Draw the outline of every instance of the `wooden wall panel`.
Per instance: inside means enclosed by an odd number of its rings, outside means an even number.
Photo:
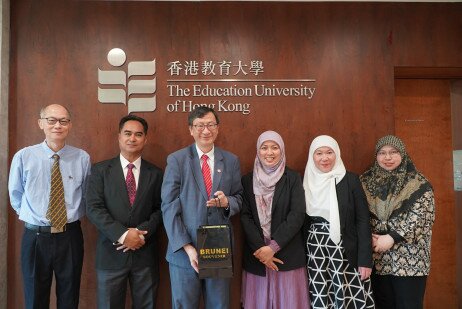
[[[461,10],[460,3],[423,3],[420,5],[414,6],[412,16],[409,15],[409,5],[405,4],[395,6],[393,12],[393,27],[391,30],[391,39],[394,47],[393,60],[395,66],[434,67],[460,67],[462,47],[462,40],[456,39],[451,40],[450,38],[456,38],[462,27]],[[448,28],[448,22],[452,24]]]
[[[456,271],[456,248],[455,201],[453,179],[451,122],[450,80],[396,80],[395,85],[395,134],[403,139],[408,153],[419,171],[423,173],[433,186],[435,195],[435,222],[433,227],[431,255],[431,270],[428,278],[425,302],[426,308],[457,308]]]
[[[173,100],[168,96],[166,63],[175,60],[224,60],[239,61],[262,60],[265,66],[265,78],[315,78],[316,93],[312,101],[290,98],[247,98],[252,105],[252,113],[246,116],[236,113],[220,113],[222,123],[217,144],[239,155],[243,174],[250,171],[255,154],[256,139],[261,132],[268,129],[278,130],[285,140],[288,165],[302,173],[306,163],[308,148],[312,138],[320,134],[330,134],[339,141],[344,162],[350,170],[360,173],[370,164],[376,138],[394,132],[394,66],[448,66],[461,67],[462,4],[319,3],[94,1],[15,0],[11,4],[11,16],[10,157],[20,148],[43,141],[43,136],[36,126],[38,107],[52,103],[66,104],[73,113],[74,126],[68,143],[88,150],[94,163],[118,154],[117,137],[117,122],[128,111],[126,106],[114,104],[99,104],[97,98],[97,68],[108,69],[107,52],[114,47],[122,48],[127,54],[129,61],[157,59],[157,110],[152,113],[139,113],[150,123],[149,140],[144,157],[163,168],[168,154],[193,142],[187,128],[187,113],[168,113],[165,106]],[[13,288],[9,289],[9,307],[14,308],[22,306],[22,290],[18,257],[22,227],[11,210],[9,216],[9,281]],[[81,299],[82,306],[93,307],[95,299],[94,248],[96,229],[84,220],[86,250]],[[233,308],[239,308],[241,233],[239,223],[235,217],[238,252],[236,256],[237,274],[232,286]],[[167,264],[162,260],[159,308],[167,308],[170,304]],[[160,231],[161,255],[165,253],[166,240],[165,233]]]

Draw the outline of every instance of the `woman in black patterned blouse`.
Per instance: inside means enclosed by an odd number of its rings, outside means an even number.
[[[377,308],[423,308],[423,301],[427,277],[430,269],[430,252],[432,229],[434,218],[434,198],[432,186],[422,174],[418,172],[406,151],[404,143],[396,136],[388,135],[378,140],[376,147],[376,159],[373,165],[360,178],[367,198],[371,215],[371,220],[374,256],[374,269],[372,277],[372,286]]]

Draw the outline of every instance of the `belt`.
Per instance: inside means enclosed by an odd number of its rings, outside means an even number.
[[[53,233],[51,234],[57,233],[61,233],[71,229],[80,225],[80,221],[78,220],[71,223],[67,223],[66,225],[59,229],[51,226],[40,226],[32,224],[25,222],[25,226],[27,229],[41,233]]]

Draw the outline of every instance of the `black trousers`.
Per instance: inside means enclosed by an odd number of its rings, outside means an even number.
[[[372,286],[376,307],[378,309],[422,309],[427,276],[405,276],[381,275],[373,274],[371,278],[372,280]]]
[[[154,309],[156,306],[157,291],[159,283],[159,273],[158,266],[138,267],[131,266],[115,270],[107,270],[97,269],[98,293],[98,309],[124,309],[126,301],[127,284],[129,284],[132,303],[132,308],[139,309]]]
[[[71,224],[68,230],[64,232],[55,234],[46,232],[42,233],[25,228],[22,240],[21,251],[21,262],[23,278],[25,302],[25,308],[29,309],[36,308],[49,308],[52,279],[54,273],[56,284],[56,288],[57,308],[65,308],[67,309],[78,308],[80,284],[84,252],[82,232],[79,221]]]

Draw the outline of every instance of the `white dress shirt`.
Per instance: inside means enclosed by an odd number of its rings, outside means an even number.
[[[137,189],[138,187],[139,178],[140,172],[141,160],[141,156],[136,159],[135,161],[131,162],[124,158],[121,153],[120,155],[120,160],[122,168],[124,175],[124,179],[126,179],[128,171],[128,164],[132,163],[133,165],[134,163],[134,167],[132,170],[135,179],[136,187]],[[128,232],[128,229],[118,240],[118,245],[123,243]]]

